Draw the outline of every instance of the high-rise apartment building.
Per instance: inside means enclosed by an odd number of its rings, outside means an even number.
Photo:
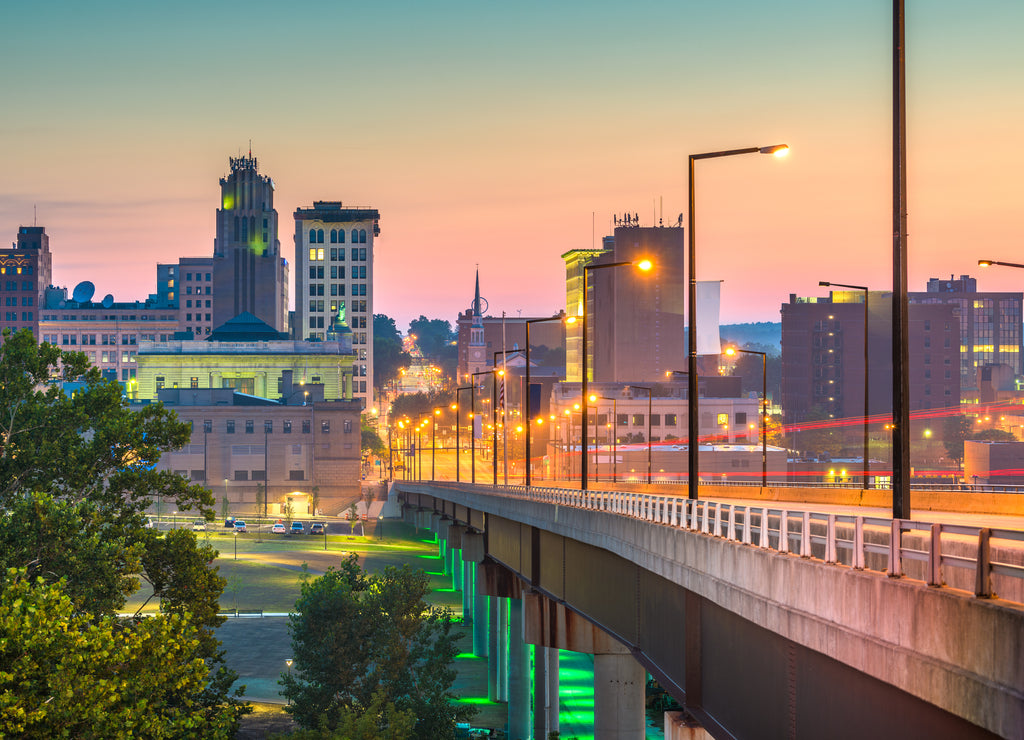
[[[13,332],[26,328],[32,331],[38,341],[40,311],[44,304],[44,293],[51,281],[51,257],[48,240],[44,227],[36,226],[21,226],[18,231],[17,240],[10,249],[0,250],[0,301],[3,307],[3,321],[0,328],[8,328]]]
[[[865,328],[864,291],[834,290],[826,297],[790,297],[789,303],[782,305],[782,403],[786,424],[802,422],[815,417],[840,419],[863,418],[864,409],[865,367],[868,373],[869,414],[891,416],[892,402],[891,292],[870,292],[868,302],[868,357],[865,365],[864,334]],[[960,319],[957,306],[949,304],[913,305],[909,306],[910,406],[912,411],[928,409],[958,409],[960,402]]]
[[[221,202],[217,215],[212,275],[212,326],[217,327],[243,312],[250,312],[278,331],[286,331],[288,327],[288,265],[281,256],[278,235],[278,216],[273,204],[274,184],[270,178],[259,174],[256,157],[248,156],[229,158],[230,174],[220,180]]]
[[[1024,374],[1022,359],[1022,306],[1024,294],[1007,292],[977,292],[976,279],[962,274],[959,279],[929,279],[926,292],[909,293],[910,304],[947,304],[959,307],[960,335],[960,348],[959,367],[961,387],[966,390],[977,390],[979,386],[978,370],[998,364],[1009,366],[1016,375]]]
[[[380,233],[378,210],[367,207],[344,207],[341,201],[314,201],[312,208],[299,208],[294,212],[296,291],[295,320],[292,335],[297,339],[325,340],[334,321],[342,314],[352,332],[353,349],[357,355],[353,388],[354,396],[362,401],[366,410],[374,407],[373,386],[373,242]]]
[[[567,315],[579,316],[586,300],[588,365],[589,381],[656,382],[664,380],[666,371],[685,368],[684,321],[685,285],[683,271],[686,253],[683,228],[679,227],[641,227],[629,219],[615,229],[613,237],[604,239],[604,250],[573,250],[561,255],[566,264]],[[578,322],[567,330],[567,380],[581,379],[582,328]],[[647,274],[627,265],[606,269],[594,269],[601,264],[637,261],[649,258],[654,268]],[[583,296],[583,273],[587,265],[591,267],[588,279],[588,296]]]

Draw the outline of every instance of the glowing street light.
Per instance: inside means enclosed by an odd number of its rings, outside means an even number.
[[[767,456],[766,449],[767,431],[766,427],[767,413],[766,353],[757,351],[730,347],[725,350],[726,355],[733,355],[737,353],[753,354],[761,356],[762,364],[762,393],[761,414],[762,470],[762,487],[767,487]]]
[[[689,155],[688,182],[689,203],[688,242],[689,289],[688,300],[689,319],[688,356],[688,496],[692,501],[698,498],[699,459],[698,454],[699,450],[697,353],[696,342],[697,331],[696,318],[696,288],[695,189],[695,162],[699,160],[757,153],[774,155],[778,157],[785,156],[789,150],[788,144],[780,144],[771,146],[746,148]]]
[[[583,292],[581,304],[582,342],[582,372],[581,395],[584,400],[588,398],[588,346],[587,323],[588,319],[587,302],[589,278],[589,272],[593,270],[613,268],[627,266],[633,266],[645,273],[653,269],[653,263],[648,259],[644,258],[636,261],[623,261],[601,264],[585,265],[583,269]],[[581,490],[587,490],[588,476],[588,447],[587,430],[588,420],[587,408],[588,404],[584,403],[582,409],[581,435],[582,439],[581,462]]]

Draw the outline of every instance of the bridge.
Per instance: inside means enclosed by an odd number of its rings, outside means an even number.
[[[595,733],[598,738],[643,738],[645,670],[686,708],[686,717],[666,718],[666,737],[803,738],[1024,737],[1024,533],[1019,527],[1020,499],[988,494],[987,505],[1007,515],[972,519],[926,512],[912,520],[895,520],[858,507],[744,500],[751,492],[701,489],[711,500],[689,501],[684,493],[472,485],[448,482],[396,481],[394,487],[410,520],[436,531],[473,633],[475,654],[488,656],[490,698],[508,701],[510,738],[545,738],[557,725],[557,663],[549,660],[554,648],[595,654]],[[529,644],[534,646],[533,686],[529,684]],[[946,503],[966,494],[949,493]]]

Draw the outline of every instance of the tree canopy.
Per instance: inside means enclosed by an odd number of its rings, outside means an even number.
[[[373,319],[374,382],[376,389],[382,390],[393,380],[398,376],[401,369],[410,367],[411,361],[411,355],[403,350],[402,340],[394,320],[383,314],[374,314]]]
[[[30,653],[58,644],[67,654],[45,666],[47,686],[76,686],[74,695],[46,702],[41,718],[33,719],[33,692],[38,680],[33,662],[0,663],[0,680],[9,682],[0,734],[22,732],[13,723],[30,720],[55,731],[39,731],[37,736],[119,736],[96,714],[107,704],[113,718],[131,692],[118,686],[145,687],[157,679],[145,674],[162,672],[166,688],[154,687],[152,702],[124,706],[123,727],[134,728],[135,718],[150,716],[155,725],[122,736],[168,736],[205,716],[215,738],[221,725],[233,727],[244,708],[227,693],[236,675],[226,669],[212,630],[220,623],[218,600],[224,585],[211,564],[216,552],[198,546],[192,533],[181,530],[163,538],[143,526],[145,508],[157,496],[173,499],[179,508],[197,510],[212,520],[213,494],[173,473],[153,469],[161,454],[188,443],[191,429],[158,403],[134,409],[124,400],[119,384],[103,379],[81,353],[66,353],[49,344],[37,345],[30,332],[5,333],[0,352],[0,569],[9,574],[0,597],[22,594],[8,602],[0,649]],[[117,618],[141,577],[151,583],[166,615],[138,622]],[[34,643],[18,619],[64,625],[63,643]],[[65,732],[63,714],[80,714],[82,723]],[[67,396],[58,382],[75,380],[79,389]],[[122,653],[137,649],[147,654],[127,660]],[[22,609],[18,600],[35,605],[36,613]],[[103,672],[108,658],[116,681]],[[166,643],[159,651],[151,646],[153,639]]]
[[[360,566],[354,553],[337,568],[304,584],[289,625],[295,662],[290,673],[282,675],[283,692],[290,702],[289,709],[304,728],[335,730],[352,714],[375,717],[379,736],[388,736],[390,724],[387,714],[366,711],[380,702],[391,702],[398,713],[410,713],[416,722],[410,737],[426,740],[454,739],[455,722],[472,716],[473,709],[452,704],[455,673],[452,664],[460,634],[454,633],[451,612],[430,607],[423,599],[430,590],[428,575],[410,568],[388,568],[380,575],[367,574]]]

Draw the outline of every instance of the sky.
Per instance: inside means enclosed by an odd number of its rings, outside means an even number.
[[[638,213],[643,226],[674,223],[686,208],[688,154],[787,142],[789,157],[734,157],[697,163],[698,277],[722,281],[722,322],[776,321],[789,295],[825,295],[818,280],[892,287],[891,0],[784,0],[584,2],[290,2],[57,2],[0,4],[5,49],[0,70],[0,237],[14,242],[18,225],[40,224],[50,236],[54,283],[71,287],[86,279],[121,302],[155,293],[155,264],[212,254],[220,178],[228,174],[228,158],[253,149],[262,173],[273,178],[282,254],[294,262],[294,210],[324,199],[379,209],[381,233],[375,245],[375,311],[394,317],[401,331],[418,315],[452,320],[471,303],[475,268],[492,314],[545,316],[565,307],[564,251],[599,245],[615,214]],[[1023,290],[1024,271],[976,267],[979,257],[1024,263],[1024,145],[1024,4],[1017,0],[908,0],[906,12],[909,288],[922,291],[930,277],[975,274],[981,290]]]

